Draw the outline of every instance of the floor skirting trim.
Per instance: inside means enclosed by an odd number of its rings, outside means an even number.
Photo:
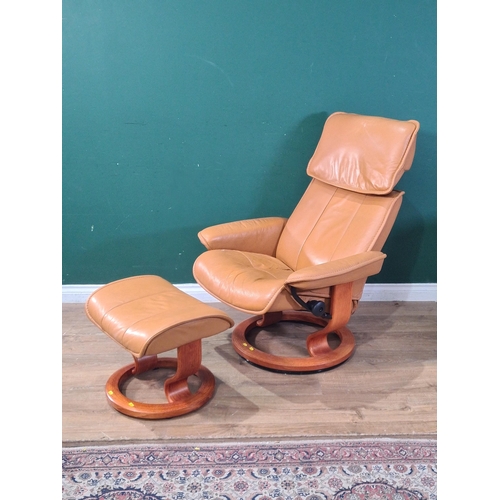
[[[416,283],[414,284],[365,284],[362,301],[417,301],[437,302],[437,283],[422,284]],[[62,303],[84,303],[92,292],[103,285],[89,285],[62,285]],[[216,302],[214,298],[195,283],[189,283],[185,284],[173,284],[182,291],[203,302]]]

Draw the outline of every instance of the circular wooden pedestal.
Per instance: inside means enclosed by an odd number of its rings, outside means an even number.
[[[196,392],[191,393],[187,383],[187,379],[176,381],[174,385],[168,382],[175,377],[165,380],[165,390],[167,402],[163,404],[144,403],[132,400],[123,394],[121,388],[126,381],[135,375],[137,365],[133,363],[115,371],[108,380],[105,388],[108,401],[113,408],[122,413],[133,417],[145,419],[165,419],[189,413],[198,409],[206,403],[213,395],[215,388],[215,379],[212,373],[201,364],[195,375],[200,379],[201,384]],[[150,368],[167,368],[177,370],[178,358],[158,358]]]
[[[353,354],[355,347],[355,340],[351,331],[345,326],[334,330],[330,329],[330,321],[313,316],[309,313],[297,311],[290,311],[276,314],[272,313],[262,316],[255,316],[244,321],[235,327],[232,336],[232,345],[236,352],[247,361],[257,366],[275,371],[287,373],[310,373],[322,371],[336,366],[345,361]],[[307,349],[310,357],[289,357],[263,352],[249,342],[248,335],[252,330],[274,324],[283,321],[309,323],[324,327],[318,331],[310,334],[307,339]],[[332,350],[328,343],[328,336],[332,332],[340,338],[340,345]]]

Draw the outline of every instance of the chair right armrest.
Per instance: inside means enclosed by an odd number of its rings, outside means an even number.
[[[318,289],[356,281],[379,273],[386,255],[379,251],[369,251],[320,264],[306,267],[291,273],[286,280],[286,284],[302,290],[307,289]]]
[[[280,217],[268,217],[264,218],[249,219],[225,223],[208,227],[199,232],[198,236],[201,242],[208,250],[219,249],[228,249],[245,251],[275,256],[277,244],[287,219]]]

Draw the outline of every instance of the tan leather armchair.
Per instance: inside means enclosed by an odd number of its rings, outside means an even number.
[[[307,173],[312,179],[300,201],[289,218],[271,217],[224,223],[204,229],[197,235],[207,250],[195,260],[193,272],[196,282],[218,300],[241,311],[255,315],[235,327],[232,336],[233,346],[237,353],[249,362],[268,369],[286,372],[311,372],[324,370],[340,364],[353,354],[355,347],[354,335],[346,326],[360,299],[367,278],[380,272],[386,255],[381,251],[399,211],[404,193],[393,189],[404,172],[410,168],[413,160],[419,123],[413,120],[406,121],[338,112],[327,119],[317,147],[307,167]],[[312,323],[321,327],[307,337],[308,357],[291,357],[262,351],[250,343],[248,334],[253,330],[283,321]],[[338,347],[332,349],[328,340],[330,334],[336,334],[340,340]]]

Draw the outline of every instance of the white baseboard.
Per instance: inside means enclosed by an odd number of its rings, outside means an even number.
[[[365,284],[362,301],[418,301],[437,302],[437,283],[431,283],[427,284]],[[62,303],[85,303],[90,294],[103,285],[62,285]],[[205,291],[197,283],[188,283],[186,284],[174,284],[177,288],[191,296],[203,302],[218,302],[212,296]]]

